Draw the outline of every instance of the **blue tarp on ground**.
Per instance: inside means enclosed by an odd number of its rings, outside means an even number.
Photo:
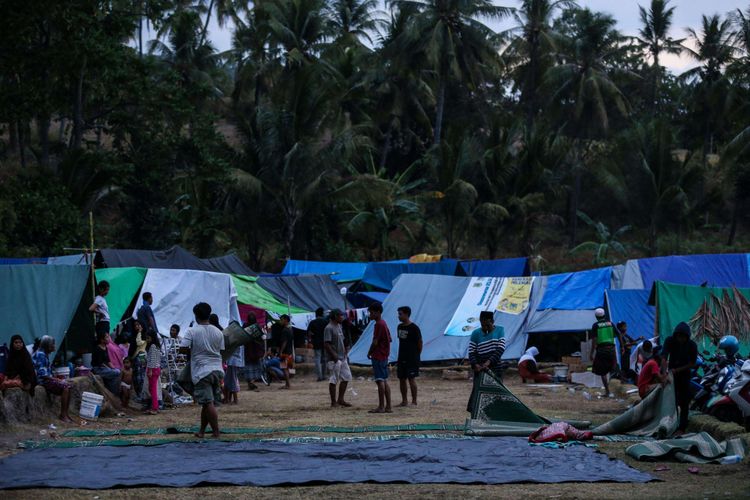
[[[648,304],[649,300],[650,290],[608,290],[606,293],[607,304],[609,311],[609,317],[615,322],[625,321],[628,326],[628,335],[635,340],[641,336],[648,339],[653,337],[655,333],[655,307]]]
[[[528,259],[527,257],[491,260],[465,260],[460,262],[459,269],[465,276],[482,277],[516,277],[529,276]]]
[[[325,443],[288,443],[276,441],[173,443],[157,446],[131,446],[126,449],[111,446],[71,448],[39,449],[18,453],[0,460],[0,489],[43,487],[100,489],[129,486],[189,487],[204,484],[271,486],[275,485],[349,483],[405,483],[418,484],[441,483],[477,484],[587,482],[605,481],[620,482],[649,482],[652,477],[591,448],[580,446],[558,449],[530,446],[525,438],[507,437],[473,439],[465,438],[403,438],[382,440],[343,440]],[[175,464],[169,470],[143,464]]]
[[[10,337],[15,334],[20,334],[27,343],[31,343],[35,337],[50,336],[54,338],[59,349],[87,287],[90,270],[89,266],[57,266],[22,265],[18,266],[0,266],[0,320],[0,344],[9,342]]]
[[[669,256],[662,257],[639,259],[638,263],[644,288],[650,290],[656,281],[663,281],[671,283],[689,285],[700,285],[704,283],[708,286],[715,287],[729,287],[734,286],[746,288],[750,286],[750,274],[747,254],[714,254],[706,255]]]
[[[467,357],[469,336],[448,336],[444,334],[454,315],[472,279],[468,277],[412,274],[404,274],[398,279],[394,288],[383,303],[383,318],[389,326],[393,341],[391,345],[390,361],[397,361],[399,343],[396,334],[398,322],[397,307],[408,306],[412,309],[411,320],[420,327],[423,337],[422,361],[458,360]],[[529,306],[524,313],[517,315],[495,312],[495,324],[505,327],[506,348],[504,359],[514,359],[520,357],[525,349],[526,341],[525,328],[529,315],[535,311],[540,296],[541,280],[536,279],[532,288]],[[349,356],[352,363],[366,365],[371,363],[367,358],[368,349],[372,341],[373,325],[370,323],[350,352]]]
[[[426,263],[380,262],[368,263],[362,282],[382,290],[392,290],[395,279],[404,274],[422,274],[455,276],[458,262],[452,259],[447,259],[442,261],[433,263]]]
[[[611,275],[611,267],[547,276],[547,284],[544,296],[539,306],[540,310],[552,309],[563,310],[583,310],[594,309],[603,305],[605,290],[610,287]]]

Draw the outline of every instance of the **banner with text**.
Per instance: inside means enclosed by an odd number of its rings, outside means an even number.
[[[496,311],[504,294],[508,278],[473,277],[445,332],[446,336],[470,336],[472,331],[480,327],[479,316],[480,312],[485,310]]]

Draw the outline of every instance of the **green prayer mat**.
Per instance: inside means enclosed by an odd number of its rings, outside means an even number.
[[[301,443],[331,443],[365,441],[387,441],[401,439],[474,439],[474,438],[461,435],[443,434],[402,434],[398,435],[363,436],[353,437],[308,437],[266,438],[236,439],[216,439],[198,438],[178,439],[174,438],[150,439],[123,439],[80,441],[38,441],[30,440],[18,443],[18,448],[27,449],[52,448],[72,448],[106,446],[124,447],[129,446],[156,446],[173,443],[198,443],[214,441],[231,442],[243,442],[247,441],[262,442]]]
[[[351,434],[377,432],[402,432],[409,431],[413,432],[434,431],[464,431],[464,425],[460,424],[403,424],[399,425],[386,425],[347,427],[324,426],[291,426],[272,428],[230,428],[222,429],[223,434],[269,434],[291,432],[342,433]],[[167,428],[135,429],[95,430],[71,430],[61,433],[65,437],[100,437],[123,436],[183,434],[191,434],[198,431],[198,427],[171,427]]]
[[[737,455],[744,458],[747,453],[747,445],[742,438],[737,437],[721,442],[716,441],[711,435],[705,432],[694,434],[687,434],[678,438],[658,441],[645,442],[633,445],[626,449],[626,453],[637,460],[648,461],[654,461],[662,459],[671,458],[681,462],[706,464],[711,463],[719,463],[721,459],[726,456]]]
[[[659,386],[648,394],[644,399],[621,415],[591,430],[596,435],[625,434],[663,438],[670,436],[675,432],[678,426],[678,419],[675,401],[674,385],[670,383],[663,387]]]
[[[501,422],[505,424],[509,423],[516,424],[521,423],[534,424],[532,430],[550,422],[536,414],[507,389],[497,375],[488,370],[483,372],[474,379],[474,385],[468,409],[471,413],[471,420],[496,423]]]

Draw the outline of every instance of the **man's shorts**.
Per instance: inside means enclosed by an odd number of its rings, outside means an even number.
[[[386,360],[384,361],[372,359],[372,364],[374,375],[374,381],[387,381],[389,373],[388,368],[388,361]]]
[[[43,379],[40,385],[42,385],[48,393],[56,395],[62,395],[65,389],[70,388],[70,384],[65,380],[58,379],[54,377],[47,377]]]
[[[399,362],[397,366],[397,377],[400,379],[409,379],[418,377],[420,372],[419,365],[414,363]]]
[[[348,382],[352,380],[350,368],[346,360],[339,360],[335,362],[331,361],[327,363],[328,372],[330,373],[329,383],[334,385],[340,382]]]
[[[216,370],[198,381],[195,385],[193,396],[195,401],[200,405],[204,405],[212,403],[216,405],[221,403],[222,398],[221,383],[224,377],[224,372]]]
[[[294,367],[294,356],[291,354],[280,354],[279,357],[281,362],[279,366],[283,369],[293,369]]]
[[[597,346],[592,368],[592,372],[597,375],[603,376],[613,371],[616,365],[616,354],[614,345],[610,344],[604,344],[606,345]]]

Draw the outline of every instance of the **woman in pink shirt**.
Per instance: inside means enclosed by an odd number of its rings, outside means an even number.
[[[107,343],[106,345],[107,353],[109,357],[110,363],[114,369],[123,370],[123,354],[121,348],[114,342],[109,334],[107,334]]]

